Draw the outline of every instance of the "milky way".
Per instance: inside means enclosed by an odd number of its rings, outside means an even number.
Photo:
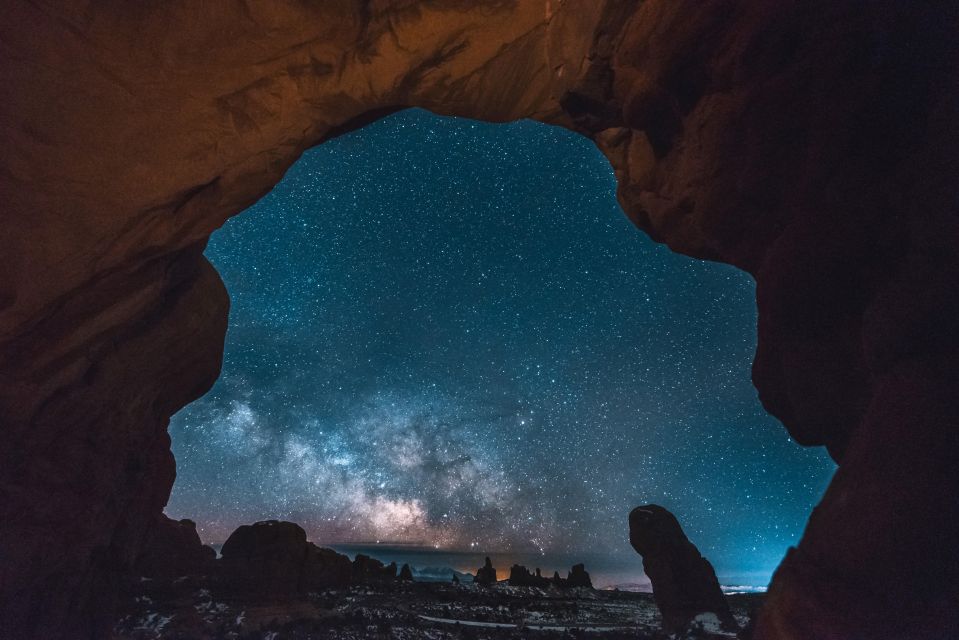
[[[671,254],[629,223],[615,201],[615,182],[607,162],[589,141],[565,130],[529,122],[493,125],[405,111],[308,151],[269,195],[214,234],[206,253],[223,277],[233,300],[223,374],[211,392],[175,416],[170,427],[179,473],[167,513],[197,520],[204,540],[220,543],[238,524],[274,517],[300,522],[318,543],[389,540],[457,548],[560,551],[599,550],[633,559],[625,537],[625,515],[636,504],[655,502],[676,512],[690,535],[720,570],[766,575],[798,535],[834,468],[822,451],[802,449],[762,410],[748,377],[755,344],[754,283],[744,272]]]

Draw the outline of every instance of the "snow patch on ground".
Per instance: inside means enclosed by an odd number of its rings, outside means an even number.
[[[139,620],[139,624],[134,628],[137,630],[150,631],[159,635],[165,627],[169,624],[173,617],[174,616],[163,616],[158,613],[151,613]]]
[[[690,629],[702,632],[716,636],[728,637],[733,638],[737,637],[737,633],[728,631],[723,626],[718,616],[712,612],[705,612],[697,615],[690,624]]]
[[[711,633],[719,633],[722,628],[721,622],[716,614],[711,612],[704,613],[700,613],[693,619],[692,624],[697,626],[702,630]]]

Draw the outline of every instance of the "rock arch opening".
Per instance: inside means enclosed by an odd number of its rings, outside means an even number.
[[[497,126],[409,109],[308,151],[269,195],[214,235],[206,251],[231,291],[232,306],[223,373],[211,392],[173,418],[170,430],[179,467],[168,514],[197,520],[204,541],[220,544],[238,525],[271,518],[296,521],[320,544],[390,541],[474,553],[454,568],[465,571],[489,556],[548,552],[559,569],[585,559],[597,586],[642,582],[639,564],[622,530],[623,514],[636,504],[660,500],[681,514],[727,584],[764,586],[788,546],[797,542],[808,511],[817,502],[834,466],[824,454],[796,446],[759,404],[748,375],[755,346],[753,281],[732,267],[688,259],[652,242],[625,218],[615,198],[615,181],[607,161],[588,140],[572,132],[529,121]],[[365,551],[393,561],[388,547]]]

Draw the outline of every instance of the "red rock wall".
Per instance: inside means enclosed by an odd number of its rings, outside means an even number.
[[[765,405],[803,445],[825,445],[842,465],[800,544],[777,572],[757,635],[762,638],[904,637],[937,637],[959,626],[955,604],[959,579],[959,451],[956,397],[959,343],[959,179],[958,9],[950,3],[753,0],[550,0],[293,2],[63,2],[10,2],[0,28],[0,457],[0,637],[90,637],[103,631],[114,577],[128,568],[172,486],[174,466],[165,429],[170,415],[209,387],[219,371],[228,302],[220,280],[200,253],[210,232],[268,191],[304,149],[401,106],[498,121],[527,117],[576,129],[595,140],[616,169],[621,205],[636,224],[679,252],[738,265],[756,276],[760,336],[753,377]]]
[[[760,339],[752,376],[764,404],[802,445],[825,445],[842,466],[811,519],[802,541],[775,574],[757,638],[935,638],[959,633],[958,587],[959,553],[950,541],[959,539],[959,425],[957,355],[959,336],[959,129],[957,7],[893,3],[688,3],[645,3],[628,25],[611,63],[627,131],[606,132],[598,139],[618,170],[621,203],[636,222],[677,250],[738,265],[756,276]]]

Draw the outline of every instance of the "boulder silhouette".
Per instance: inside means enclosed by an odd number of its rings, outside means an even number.
[[[299,578],[303,563],[307,555],[307,543],[305,531],[294,523],[271,520],[241,526],[232,533],[222,547],[220,565],[225,587],[230,591],[266,597],[280,597],[295,594],[299,589]]]
[[[282,598],[329,586],[345,586],[351,582],[351,566],[348,558],[329,549],[322,549],[307,541],[305,531],[295,523],[272,520],[239,527],[222,546],[218,572],[221,584],[229,592],[263,598]]]
[[[723,594],[712,566],[688,539],[675,516],[663,507],[656,505],[646,505],[634,509],[629,516],[629,534],[631,546],[643,557],[643,567],[652,584],[654,598],[662,616],[664,629],[669,632],[680,632],[690,627],[699,615],[714,614],[724,629],[734,630],[738,628]]]

